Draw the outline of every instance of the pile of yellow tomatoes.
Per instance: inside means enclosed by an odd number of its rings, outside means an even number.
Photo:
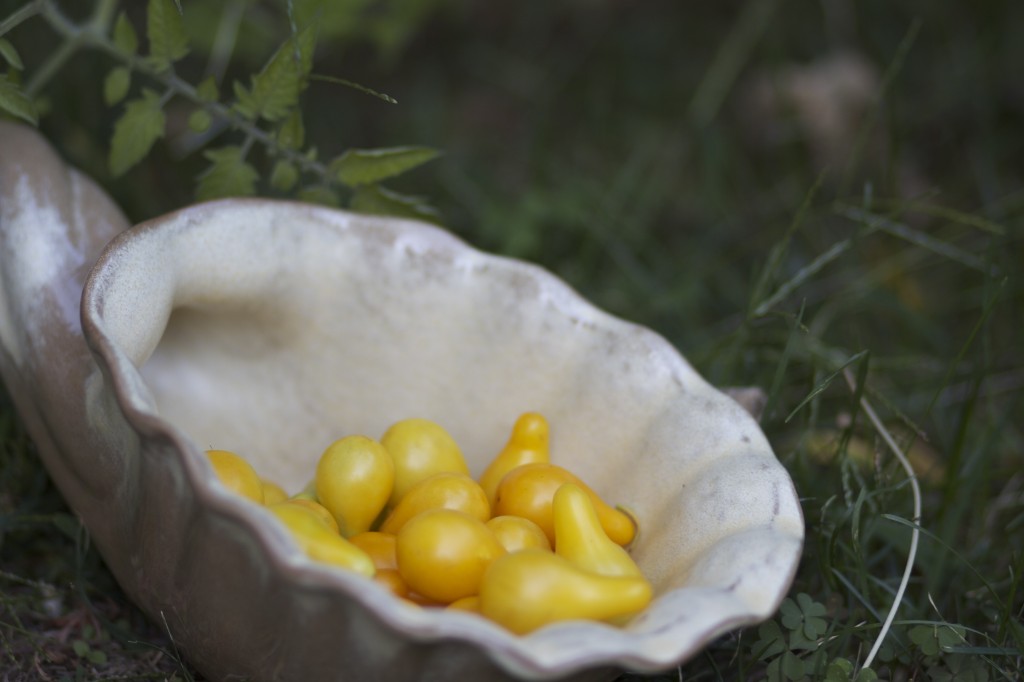
[[[516,633],[526,633],[552,622],[589,618],[619,625],[648,605],[653,589],[625,548],[634,540],[637,529],[634,517],[606,503],[574,474],[550,461],[548,423],[539,413],[525,413],[515,422],[509,440],[478,479],[473,480],[458,445],[440,425],[425,419],[408,419],[394,423],[378,441],[362,435],[347,436],[331,444],[320,457],[312,484],[292,497],[271,481],[263,480],[244,458],[226,450],[206,451],[221,482],[239,494],[266,506],[289,530],[308,557],[351,570],[379,582],[399,598],[424,606],[455,608],[476,612]]]

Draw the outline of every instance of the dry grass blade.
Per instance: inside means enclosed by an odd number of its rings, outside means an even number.
[[[912,490],[914,502],[913,522],[915,526],[912,531],[906,566],[890,610],[874,643],[862,665],[862,669],[870,668],[890,628],[901,603],[908,584],[915,560],[920,533],[917,527],[920,523],[922,510],[922,495],[913,467],[891,434],[878,417],[868,400],[863,395],[860,399],[860,405],[873,426],[906,471]],[[856,393],[857,387],[853,376],[848,368],[843,368],[843,374],[851,390]]]

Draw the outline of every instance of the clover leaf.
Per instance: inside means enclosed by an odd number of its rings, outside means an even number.
[[[784,626],[795,634],[799,632],[806,640],[814,640],[826,633],[828,626],[827,622],[823,617],[827,613],[824,605],[815,601],[807,593],[799,593],[795,601],[787,598],[781,606],[782,622]]]

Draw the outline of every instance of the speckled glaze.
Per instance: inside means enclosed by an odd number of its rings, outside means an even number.
[[[477,252],[442,230],[425,225],[285,202],[232,200],[193,206],[121,232],[126,221],[93,184],[65,166],[33,131],[0,122],[0,360],[4,380],[51,474],[126,592],[171,633],[177,645],[203,674],[217,680],[607,680],[622,670],[657,671],[675,666],[727,630],[765,619],[776,609],[792,580],[802,545],[803,522],[795,490],[755,421],[738,403],[706,383],[661,336],[597,310],[550,274],[532,265]],[[628,506],[642,522],[632,553],[657,590],[655,602],[623,629],[585,621],[557,624],[520,638],[469,613],[422,609],[402,603],[368,580],[306,560],[268,512],[229,493],[217,482],[201,451],[213,447],[241,451],[265,475],[295,492],[307,482],[324,447],[342,434],[380,435],[394,420],[417,415],[442,423],[459,442],[475,475],[502,447],[516,416],[528,409],[544,412],[552,426],[553,459],[581,476],[609,501]]]

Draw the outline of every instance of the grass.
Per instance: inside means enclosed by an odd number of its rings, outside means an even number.
[[[790,595],[775,619],[722,637],[680,669],[622,680],[849,679],[862,667],[901,586],[914,527],[921,531],[917,554],[896,616],[871,666],[879,678],[897,680],[1014,680],[1024,675],[1024,405],[1024,166],[1024,95],[1018,78],[1024,50],[1014,31],[1024,20],[1021,3],[822,3],[749,0],[705,7],[661,1],[636,5],[408,3],[430,11],[394,25],[396,38],[343,42],[324,48],[321,62],[347,64],[345,75],[398,98],[397,107],[339,88],[314,83],[306,103],[308,135],[329,155],[349,146],[425,144],[445,149],[445,157],[403,179],[400,189],[430,197],[452,230],[481,248],[540,262],[600,306],[662,332],[716,385],[760,385],[769,396],[762,426],[797,485],[807,524],[806,549]],[[202,679],[180,659],[159,625],[147,621],[125,599],[50,483],[6,402],[0,415],[0,679]],[[139,172],[115,181],[102,170],[104,133],[112,125],[95,86],[108,64],[98,57],[73,63],[63,91],[42,128],[73,162],[97,175],[136,221],[187,203],[199,159],[159,148]],[[923,489],[920,524],[915,526],[912,489],[885,439],[888,433],[907,454]],[[854,55],[821,78],[797,65],[826,68],[835,54]],[[880,426],[868,420],[862,398],[879,413]]]

